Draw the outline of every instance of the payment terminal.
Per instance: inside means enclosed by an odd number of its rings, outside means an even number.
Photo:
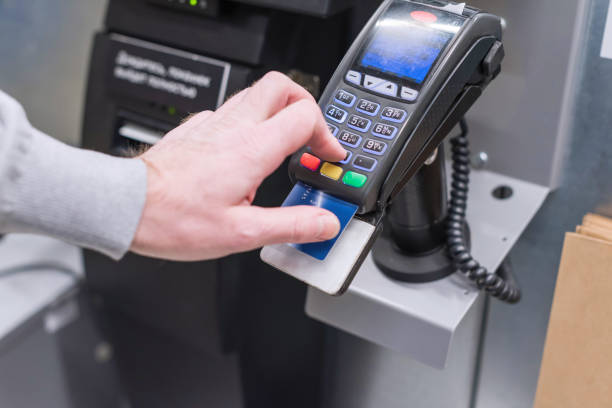
[[[260,253],[263,261],[329,294],[338,295],[345,291],[367,255],[380,231],[387,206],[412,176],[416,173],[481,94],[483,89],[499,72],[504,53],[501,41],[502,27],[500,18],[465,5],[435,0],[386,0],[378,9],[357,38],[340,64],[320,99],[320,104],[330,131],[346,149],[347,157],[340,163],[323,162],[307,148],[300,150],[290,160],[290,177],[297,184],[283,205],[314,205],[329,209],[337,215],[342,225],[341,233],[332,241],[302,245],[283,244],[264,247]]]

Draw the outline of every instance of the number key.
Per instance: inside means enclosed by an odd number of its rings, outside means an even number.
[[[351,115],[348,120],[348,126],[353,129],[363,132],[367,132],[370,127],[371,123],[371,121],[365,118],[355,115]]]
[[[361,140],[360,136],[347,131],[343,130],[338,137],[340,143],[353,147],[357,147],[359,144]]]
[[[327,124],[328,128],[330,132],[333,136],[337,136],[336,135],[338,131],[338,127],[335,126],[328,123]]]
[[[363,150],[369,153],[371,153],[377,155],[382,155],[385,151],[387,148],[387,144],[373,139],[367,139],[363,147]]]
[[[364,113],[371,116],[375,116],[378,112],[380,105],[376,103],[363,99],[361,99],[358,103],[356,107],[357,111]]]
[[[348,107],[352,107],[356,99],[356,97],[352,94],[343,90],[339,90],[336,94],[335,98],[336,102]]]
[[[398,131],[397,127],[391,125],[387,125],[382,123],[376,123],[374,127],[373,126],[372,134],[378,137],[386,139],[393,139]]]
[[[395,122],[403,122],[405,119],[407,115],[406,111],[403,110],[398,108],[389,107],[385,107],[382,111],[381,116],[383,119]]]
[[[347,112],[333,105],[330,105],[326,110],[326,116],[332,120],[339,123],[343,123],[345,121],[347,114]]]

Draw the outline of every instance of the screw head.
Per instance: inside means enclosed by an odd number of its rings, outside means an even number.
[[[480,169],[484,168],[487,164],[489,160],[489,157],[487,153],[483,151],[477,153],[472,156],[471,161],[472,167],[476,169]]]

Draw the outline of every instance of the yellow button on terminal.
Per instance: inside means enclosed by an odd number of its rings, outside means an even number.
[[[320,173],[325,176],[329,178],[334,180],[338,180],[342,174],[343,173],[343,169],[341,167],[325,162],[321,168]]]

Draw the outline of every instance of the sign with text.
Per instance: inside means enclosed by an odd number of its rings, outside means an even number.
[[[230,64],[225,62],[131,38],[116,35],[111,38],[109,71],[111,92],[132,98],[149,101],[168,106],[173,106],[185,112],[195,112],[209,109],[214,110],[224,101],[229,74]]]

